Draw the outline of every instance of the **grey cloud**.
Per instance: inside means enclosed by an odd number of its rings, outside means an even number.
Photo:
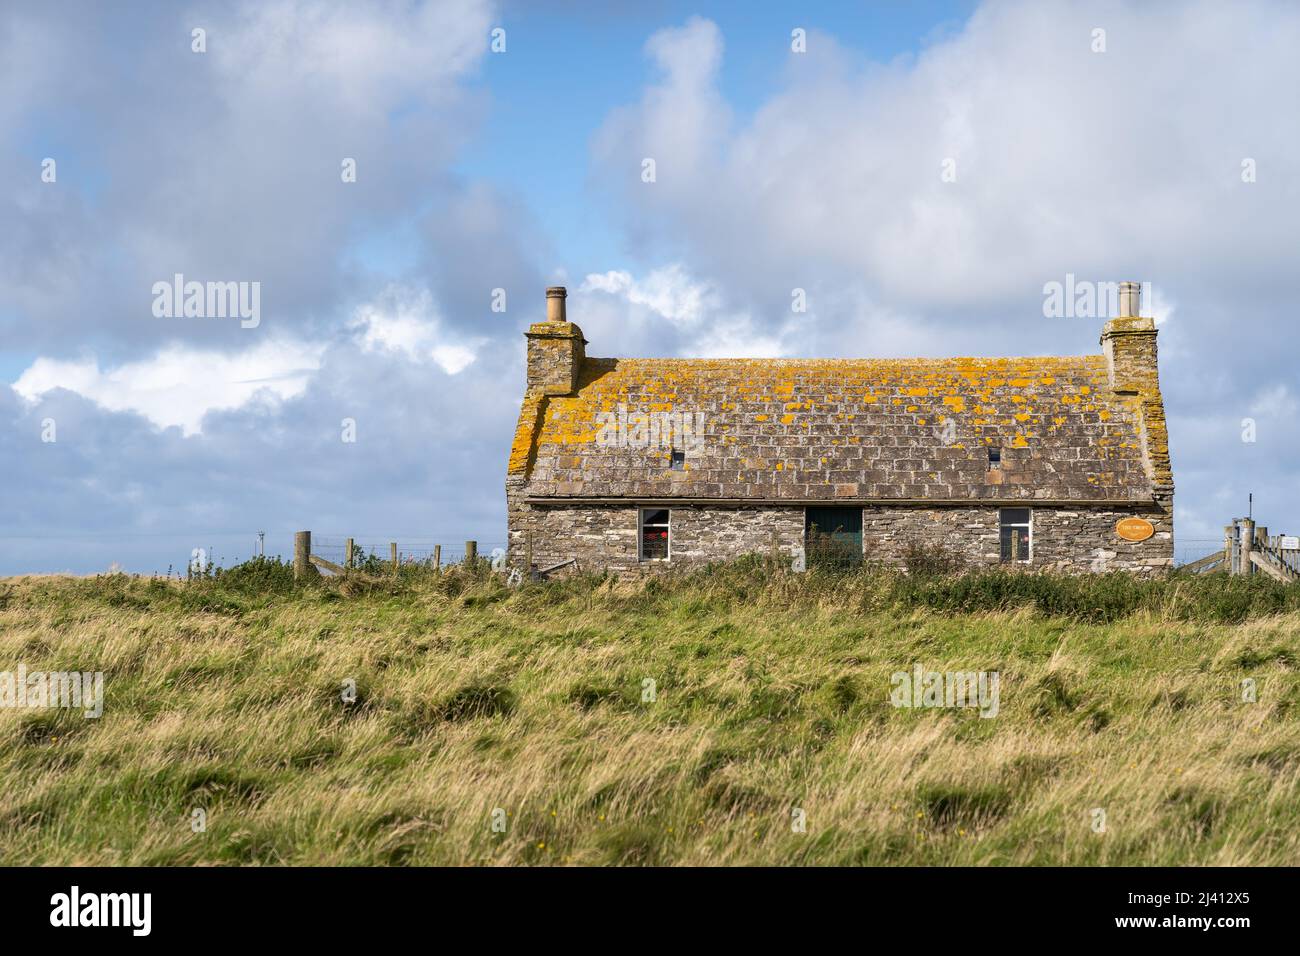
[[[267,3],[131,6],[85,5],[75,30],[60,7],[8,7],[0,20],[0,62],[31,41],[46,51],[41,83],[0,93],[8,134],[25,136],[29,151],[4,151],[0,164],[7,228],[0,244],[8,302],[0,317],[8,345],[62,354],[88,346],[121,359],[173,338],[225,348],[242,348],[247,341],[230,323],[165,324],[151,315],[152,284],[181,272],[190,279],[261,281],[265,332],[318,333],[334,321],[337,304],[355,293],[359,276],[342,253],[400,225],[412,210],[457,188],[445,170],[472,133],[482,104],[460,83],[484,53],[489,11],[481,2],[367,5],[278,1]],[[39,182],[39,161],[48,154],[60,161],[57,185]],[[207,53],[190,51],[190,30],[207,29]],[[357,183],[340,181],[344,157],[358,161]]]
[[[320,373],[302,396],[286,401],[254,401],[236,410],[208,413],[201,436],[183,437],[178,428],[158,429],[137,414],[108,411],[67,391],[55,390],[30,407],[7,388],[0,389],[0,446],[23,463],[6,478],[7,521],[0,533],[0,575],[22,571],[102,571],[112,559],[138,571],[165,571],[170,560],[183,567],[190,548],[231,541],[238,557],[246,556],[254,531],[267,529],[281,548],[297,528],[361,535],[394,533],[458,543],[472,537],[485,542],[503,539],[504,460],[517,411],[517,383],[522,377],[522,346],[450,377],[433,364],[413,361],[398,354],[365,352],[346,342],[327,350]],[[42,420],[55,419],[57,441],[41,442]],[[341,440],[343,418],[356,420],[356,443]]]

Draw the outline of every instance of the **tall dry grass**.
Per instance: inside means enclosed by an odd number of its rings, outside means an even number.
[[[1300,863],[1300,616],[1289,592],[1222,582],[1088,583],[905,578],[881,573],[785,575],[752,563],[681,579],[630,585],[593,577],[511,590],[484,573],[360,581],[295,590],[273,575],[182,583],[125,579],[13,579],[0,583],[0,669],[104,671],[107,700],[98,721],[70,711],[0,709],[0,862],[7,864],[897,864],[1272,865]],[[1000,713],[891,707],[890,675],[919,663],[932,670],[998,671]],[[1256,680],[1257,702],[1242,701],[1242,679]],[[193,810],[206,812],[206,831],[193,832]],[[793,832],[794,810],[806,815],[806,832]],[[356,701],[341,699],[346,681],[356,682]]]

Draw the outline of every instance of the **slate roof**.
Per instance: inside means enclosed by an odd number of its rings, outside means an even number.
[[[508,468],[530,498],[577,499],[825,501],[969,501],[1150,502],[1157,486],[1169,479],[1162,406],[1158,401],[1112,390],[1103,355],[1072,357],[809,360],[585,359],[575,395],[525,397]],[[702,414],[702,434],[675,471],[669,446],[623,441],[607,427],[621,413]],[[1000,448],[1001,467],[990,467],[989,448]]]

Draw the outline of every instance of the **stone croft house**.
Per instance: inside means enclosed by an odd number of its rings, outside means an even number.
[[[959,554],[966,563],[1086,571],[1162,572],[1172,565],[1173,482],[1157,365],[1155,321],[1139,316],[1137,283],[1120,283],[1119,316],[1104,323],[1100,354],[1064,357],[910,359],[628,359],[588,357],[582,330],[566,318],[564,287],[547,289],[547,318],[527,330],[527,381],[506,480],[511,565],[546,570],[562,564],[628,573],[697,566],[750,553],[776,554],[797,569],[819,553],[898,562],[914,548]]]

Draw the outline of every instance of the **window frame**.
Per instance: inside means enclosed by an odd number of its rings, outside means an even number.
[[[1034,555],[1034,511],[1032,507],[1010,506],[998,508],[999,552],[999,564],[1032,563]],[[1002,554],[1002,532],[1003,528],[1024,528],[1027,536],[1027,552],[1025,558],[1017,560],[1009,556],[1004,558]],[[1029,513],[1026,522],[1009,522],[1003,520],[1003,513],[1009,510],[1025,510]]]
[[[638,562],[670,562],[672,557],[672,508],[652,507],[638,507],[637,514],[637,528]],[[665,557],[647,557],[644,550],[645,517],[647,513],[661,511],[667,514],[668,518],[664,525],[667,532],[667,544]],[[658,526],[651,524],[652,529]]]

